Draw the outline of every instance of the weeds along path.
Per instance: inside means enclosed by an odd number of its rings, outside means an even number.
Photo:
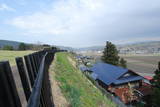
[[[56,53],[55,60],[54,59],[55,66],[53,63],[52,66],[54,65],[53,70],[55,72],[52,77],[53,78],[56,80],[59,87],[57,90],[55,90],[53,94],[57,93],[55,92],[60,90],[62,90],[61,91],[69,103],[68,107],[69,106],[74,107],[116,107],[116,105],[104,96],[102,94],[92,83],[88,81],[88,80],[75,66],[76,63],[73,58],[71,54],[63,52],[58,52],[60,53]],[[67,107],[67,105],[63,106],[66,107]],[[55,88],[54,85],[53,88]],[[54,100],[55,102],[55,99]]]

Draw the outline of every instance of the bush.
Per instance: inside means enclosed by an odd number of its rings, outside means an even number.
[[[3,48],[3,50],[14,50],[13,46],[7,45],[6,44]]]

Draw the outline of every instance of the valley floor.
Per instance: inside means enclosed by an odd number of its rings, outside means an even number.
[[[160,55],[158,54],[156,55],[119,55],[122,57],[126,60],[127,60],[127,65],[128,69],[130,69],[142,75],[147,76],[153,76],[154,74],[154,72],[157,68],[158,63],[160,60]]]

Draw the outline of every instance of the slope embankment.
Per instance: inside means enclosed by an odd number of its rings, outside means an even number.
[[[55,59],[52,65],[51,64],[50,73],[51,74],[50,76],[51,78],[54,97],[55,106],[61,107],[61,106],[65,107],[69,106],[74,107],[116,107],[116,105],[103,95],[100,90],[99,90],[82,74],[80,70],[75,67],[75,61],[70,53],[61,52],[56,54]],[[60,104],[61,103],[63,104]]]

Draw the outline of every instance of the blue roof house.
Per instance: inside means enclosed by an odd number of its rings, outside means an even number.
[[[132,84],[133,86],[138,85],[137,82],[141,81],[143,78],[144,77],[140,76],[134,72],[128,69],[127,69],[120,67],[109,64],[103,63],[98,63],[94,65],[88,70],[92,72],[91,75],[91,77],[96,80],[102,85],[102,83],[105,87],[112,86],[120,86],[126,84],[128,85],[128,83],[134,83],[136,84]]]

